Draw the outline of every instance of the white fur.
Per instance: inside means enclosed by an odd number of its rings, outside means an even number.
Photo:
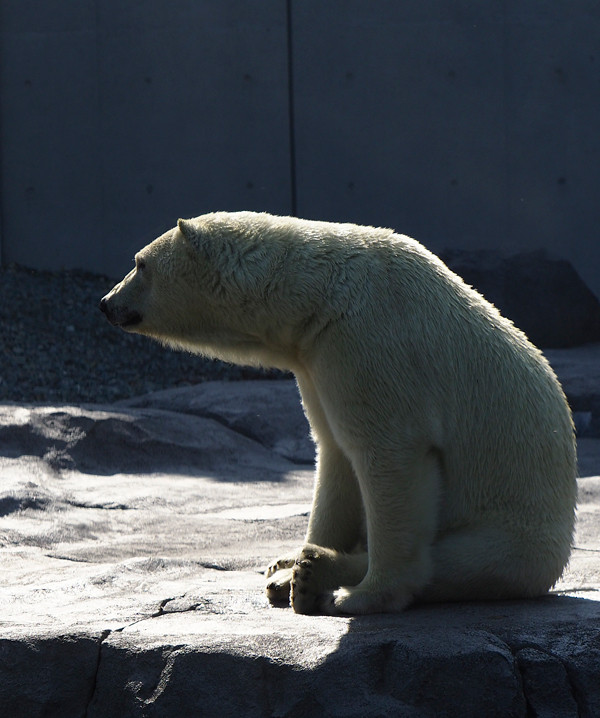
[[[145,267],[132,272],[104,298],[107,315],[117,325],[134,311],[142,320],[127,329],[150,335],[168,344],[234,362],[289,368],[295,373],[318,452],[314,502],[303,550],[270,566],[267,591],[272,600],[286,600],[291,587],[292,605],[299,612],[362,613],[400,610],[411,601],[505,598],[541,595],[556,582],[569,558],[576,496],[575,447],[570,413],[560,386],[544,357],[513,324],[416,241],[388,230],[245,213],[215,213],[184,222],[143,249],[137,258]]]

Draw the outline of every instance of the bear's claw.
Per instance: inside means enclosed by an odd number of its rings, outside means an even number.
[[[283,557],[272,562],[267,568],[266,572],[266,576],[269,577],[281,570],[292,568],[295,562],[296,556],[296,555]]]

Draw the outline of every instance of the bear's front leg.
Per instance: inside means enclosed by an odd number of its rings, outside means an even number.
[[[330,436],[326,434],[319,440],[316,476],[312,508],[304,545],[314,545],[339,552],[351,552],[364,545],[364,512],[356,476],[349,461]],[[266,572],[267,579],[266,594],[271,603],[279,605],[289,600],[292,571],[297,559],[302,559],[302,548],[293,554],[283,556],[272,562]],[[335,579],[327,581],[327,588],[332,589],[340,586],[341,582],[336,583]],[[360,581],[364,575],[364,570],[356,581]]]
[[[401,611],[422,591],[432,578],[433,570],[431,547],[436,532],[440,474],[438,457],[434,451],[409,449],[399,453],[394,461],[379,462],[371,456],[364,464],[364,471],[358,473],[366,510],[368,538],[368,569],[364,577],[357,585],[347,584],[331,592],[320,603],[323,612],[331,615],[346,614],[363,614]]]
[[[365,517],[362,499],[356,475],[349,460],[331,437],[319,439],[318,448],[316,473],[312,507],[306,536],[305,543],[332,548],[342,552],[353,552],[360,544],[365,549]]]

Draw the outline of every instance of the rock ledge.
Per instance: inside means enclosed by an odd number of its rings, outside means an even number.
[[[305,530],[312,491],[312,449],[293,382],[216,383],[151,395],[112,406],[65,407],[1,405],[0,559],[2,563],[0,638],[0,716],[18,717],[237,716],[550,716],[591,718],[600,715],[600,470],[600,441],[591,435],[580,443],[582,473],[576,546],[570,567],[554,594],[536,601],[419,606],[399,615],[341,618],[303,616],[267,605],[261,571],[274,556],[298,546]]]

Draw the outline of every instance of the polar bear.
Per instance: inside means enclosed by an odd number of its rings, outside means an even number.
[[[530,597],[546,593],[562,574],[571,550],[576,498],[576,458],[572,418],[562,390],[545,358],[514,325],[418,242],[387,229],[313,221],[248,212],[218,212],[183,221],[137,253],[133,270],[101,300],[101,308],[113,325],[157,339],[170,346],[233,362],[289,369],[295,375],[317,449],[314,499],[304,544],[295,554],[277,558],[267,570],[267,594],[272,602],[287,601],[300,613],[359,614],[400,611],[412,602]]]

